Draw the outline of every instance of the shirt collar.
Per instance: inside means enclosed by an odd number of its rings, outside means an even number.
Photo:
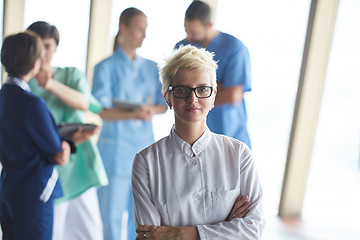
[[[6,84],[10,84],[18,86],[24,90],[24,91],[31,92],[31,90],[27,82],[24,80],[20,78],[12,77],[7,77],[5,83]]]
[[[176,144],[180,149],[182,151],[187,155],[192,156],[195,154],[197,156],[206,148],[209,143],[211,139],[211,131],[206,127],[205,131],[202,135],[192,146],[179,137],[177,133],[175,132],[174,125],[173,126],[170,133],[170,137]]]
[[[121,47],[117,47],[117,48],[114,54],[121,56],[123,58],[127,59],[127,61],[133,64],[136,64],[138,61],[139,57],[136,53],[136,56],[134,60],[130,59],[129,57]]]

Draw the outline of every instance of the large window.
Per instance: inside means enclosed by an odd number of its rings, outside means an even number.
[[[247,103],[249,133],[252,144],[252,149],[262,182],[264,194],[264,205],[265,213],[269,216],[277,215],[289,139],[301,64],[310,4],[310,0],[306,1],[299,1],[277,0],[272,1],[262,0],[255,1],[219,0],[215,22],[215,26],[220,30],[237,36],[249,49],[252,67],[252,91],[245,94],[246,105]]]
[[[359,93],[360,85],[360,43],[360,15],[360,2],[356,0],[340,0],[327,74],[314,147],[303,212],[303,216],[306,221],[312,222],[322,225],[326,225],[350,231],[357,231],[360,236],[359,226],[360,202],[360,97]]]
[[[263,0],[254,2],[250,1],[228,0],[218,0],[215,21],[215,27],[220,30],[234,35],[244,42],[249,48],[252,64],[252,91],[246,95],[249,123],[249,131],[253,150],[262,181],[265,196],[264,205],[267,214],[273,216],[277,214],[289,137],[302,57],[309,10],[310,1],[293,1],[281,0],[271,1]],[[161,63],[163,57],[169,53],[176,42],[184,38],[185,34],[183,24],[185,12],[192,0],[175,2],[163,0],[148,1],[144,0],[135,0],[130,1],[114,0],[111,29],[111,37],[115,37],[118,27],[119,15],[126,8],[132,6],[139,8],[148,16],[148,23],[147,36],[142,47],[137,53]],[[155,116],[154,123],[154,129],[156,140],[168,134],[173,121],[173,114],[170,110],[162,116]]]
[[[185,37],[184,25],[184,18],[186,9],[192,1],[191,0],[179,1],[157,0],[113,0],[113,8],[111,27],[111,32],[114,38],[118,30],[119,18],[122,11],[129,7],[134,7],[138,8],[146,14],[148,18],[148,26],[146,34],[146,37],[142,46],[138,51],[139,54],[158,62],[161,62],[166,55],[171,51],[176,43]]]
[[[85,73],[86,65],[87,48],[89,24],[90,0],[60,0],[62,1],[54,0],[25,0],[24,19],[24,27],[25,29],[32,23],[36,21],[45,21],[56,26],[58,28],[60,35],[60,42],[56,53],[53,58],[52,65],[61,67],[70,66],[76,67]]]

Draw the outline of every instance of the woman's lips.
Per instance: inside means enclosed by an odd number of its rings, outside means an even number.
[[[186,110],[189,112],[197,112],[199,109],[200,108],[194,107],[188,107]]]

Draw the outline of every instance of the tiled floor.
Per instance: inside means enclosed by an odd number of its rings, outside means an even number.
[[[296,219],[289,219],[283,220],[277,217],[267,218],[266,227],[261,240],[360,240],[360,228],[359,232],[355,232],[343,231],[338,229],[306,223]],[[0,240],[2,235],[0,229]]]
[[[343,230],[337,229],[327,226],[322,226],[317,224],[313,224],[307,223],[297,219],[287,219],[283,220],[277,217],[267,219],[266,228],[264,232],[262,240],[360,240],[360,220],[359,223],[359,228],[358,232],[351,232]]]

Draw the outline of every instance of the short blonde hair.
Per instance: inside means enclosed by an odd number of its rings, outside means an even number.
[[[162,84],[162,91],[164,95],[167,90],[172,83],[172,81],[179,70],[183,69],[196,70],[200,70],[209,71],[210,75],[211,86],[215,89],[217,85],[216,78],[217,62],[213,59],[214,53],[210,53],[210,52],[203,48],[199,48],[189,45],[184,45],[186,46],[181,46],[176,50],[173,53],[168,59],[165,59],[165,64],[161,67],[160,65],[159,68],[160,80]]]

